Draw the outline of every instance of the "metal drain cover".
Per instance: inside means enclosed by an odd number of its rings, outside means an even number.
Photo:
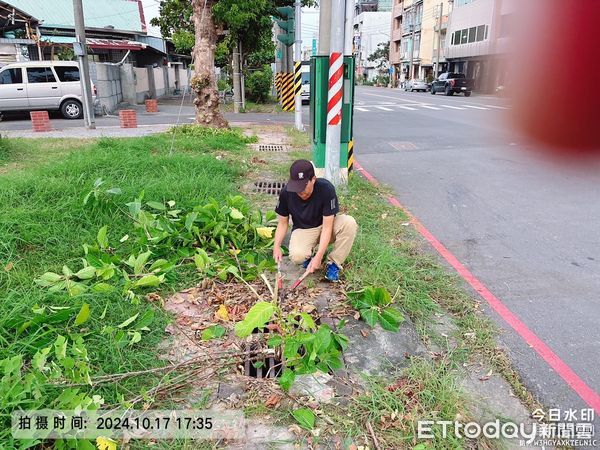
[[[253,191],[259,193],[263,193],[276,196],[280,193],[281,189],[285,186],[285,183],[281,182],[260,181],[254,183]]]
[[[259,144],[258,147],[258,151],[271,152],[282,152],[284,151],[284,147],[283,145],[269,144]]]

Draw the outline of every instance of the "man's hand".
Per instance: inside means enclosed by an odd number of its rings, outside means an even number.
[[[273,259],[274,259],[276,263],[278,263],[282,261],[283,255],[281,248],[282,247],[276,246],[273,249]]]
[[[312,257],[312,258],[310,263],[308,267],[309,273],[313,273],[319,269],[320,269],[322,262],[322,256],[318,254],[317,254]]]

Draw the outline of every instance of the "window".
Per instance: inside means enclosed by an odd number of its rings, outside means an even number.
[[[485,29],[485,35],[484,39],[487,39],[488,35],[488,27],[486,24]]]
[[[80,81],[79,68],[72,66],[55,66],[54,68],[60,81],[65,82]]]
[[[16,68],[14,69],[7,69],[0,73],[0,84],[17,84],[22,83],[22,68]]]
[[[484,40],[485,30],[485,25],[482,25],[477,27],[476,36],[476,41],[478,42]]]
[[[57,82],[52,71],[50,67],[42,67],[38,68],[27,68],[28,83],[38,83]]]
[[[453,40],[452,44],[455,45],[459,45],[460,43],[460,39],[461,33],[460,29],[453,34]]]
[[[476,27],[471,27],[473,28],[469,28],[468,35],[468,42],[470,43],[475,42],[476,31]]]
[[[466,44],[468,41],[468,29],[465,29],[461,30],[461,39],[460,43],[462,44]]]

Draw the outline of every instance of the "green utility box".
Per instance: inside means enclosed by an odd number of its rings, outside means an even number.
[[[325,165],[325,152],[327,121],[329,56],[312,56],[310,71],[310,122],[312,130],[313,152],[313,161],[317,169],[323,169]],[[343,89],[341,135],[340,160],[340,168],[348,168],[348,145],[353,136],[353,111],[355,76],[355,62],[353,56],[344,56],[344,82]]]

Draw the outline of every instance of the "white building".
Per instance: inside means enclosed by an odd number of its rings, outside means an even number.
[[[367,80],[372,81],[378,73],[375,67],[375,62],[368,61],[368,57],[377,49],[378,44],[383,43],[387,43],[390,39],[389,30],[391,18],[391,11],[379,11],[375,12],[362,12],[354,18],[354,51],[356,58],[357,77],[366,77]]]

